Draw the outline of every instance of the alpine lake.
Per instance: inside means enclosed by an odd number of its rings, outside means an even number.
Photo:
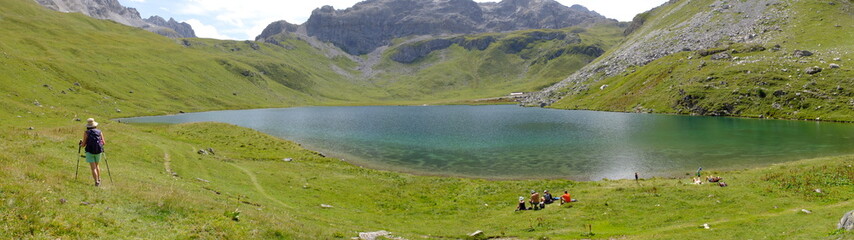
[[[730,170],[770,165],[776,163],[818,157],[854,154],[854,124],[819,122],[622,113],[525,108],[511,105],[489,105],[485,106],[375,106],[353,107],[308,107],[222,111],[121,119],[129,123],[157,123],[222,122],[250,128],[301,144],[306,148],[365,167],[418,174],[495,179],[535,179],[558,178],[578,180],[621,179],[633,178],[636,171],[643,177],[661,176],[665,177],[684,176],[700,167],[706,170]]]

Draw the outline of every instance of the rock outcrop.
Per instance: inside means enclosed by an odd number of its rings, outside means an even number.
[[[166,36],[176,38],[195,38],[196,36],[194,31],[191,25],[185,22],[179,22],[171,18],[168,21],[163,18],[159,16],[152,16],[144,20],[145,22],[153,25],[158,26],[165,27],[174,31],[170,31],[178,34],[174,36],[167,35],[167,34],[154,31],[153,32]]]
[[[704,3],[705,10],[697,12],[694,16],[685,16],[685,20],[664,25],[641,27],[645,23],[635,23],[634,29],[628,32],[629,38],[615,50],[583,68],[564,80],[539,92],[529,94],[522,104],[530,106],[548,106],[568,94],[575,94],[589,89],[590,85],[603,79],[621,74],[630,67],[643,66],[660,58],[684,51],[697,51],[702,55],[711,55],[721,52],[712,50],[722,42],[763,44],[769,35],[780,31],[779,23],[785,20],[786,13],[775,10],[776,6],[782,4],[780,0],[734,1],[725,0],[718,0],[711,3]],[[671,5],[666,12],[661,6],[641,15],[635,20],[648,22],[655,16],[664,16],[676,14],[682,9],[689,8],[689,4],[702,4],[694,1],[676,1],[670,0],[665,6]],[[722,55],[718,59],[729,59]]]
[[[494,43],[499,41],[503,42],[502,51],[507,54],[516,54],[524,50],[529,48],[532,43],[543,41],[563,40],[566,45],[577,43],[581,43],[581,38],[576,34],[569,35],[568,33],[551,30],[540,30],[529,32],[512,37],[503,39],[499,39],[493,36],[487,36],[474,38],[466,37],[439,38],[411,43],[403,44],[390,56],[390,59],[405,64],[412,63],[428,55],[434,51],[443,50],[455,44],[468,50],[484,50]],[[566,49],[561,49],[556,51],[550,56],[548,60],[556,58],[564,54],[583,54],[597,57],[604,53],[603,49],[593,46],[576,46]]]
[[[837,226],[838,229],[844,229],[848,231],[854,230],[854,211],[850,211],[844,215],[840,221]]]
[[[567,7],[553,0],[504,0],[500,2],[478,3],[471,0],[370,0],[361,2],[350,8],[342,10],[337,10],[330,6],[324,6],[313,11],[311,17],[300,27],[304,28],[305,34],[333,44],[350,54],[357,55],[369,53],[380,47],[389,45],[392,39],[408,36],[423,35],[468,34],[490,32],[501,32],[530,29],[556,29],[600,22],[616,22],[578,5]],[[282,32],[296,32],[297,28],[280,21],[271,24],[256,40],[263,40]]]
[[[53,10],[63,12],[78,12],[94,18],[114,21],[126,25],[140,28],[169,37],[176,38],[192,38],[196,37],[194,31],[190,25],[182,22],[180,23],[172,19],[168,21],[158,16],[153,16],[147,19],[142,19],[139,13],[136,9],[123,6],[116,0],[34,0],[39,4]]]

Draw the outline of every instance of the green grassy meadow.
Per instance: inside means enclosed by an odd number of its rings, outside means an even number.
[[[293,41],[293,50],[260,43],[257,51],[250,43],[201,39],[174,40],[141,30],[73,14],[52,13],[27,0],[2,0],[0,7],[0,123],[0,181],[0,239],[349,239],[361,232],[384,230],[408,239],[461,239],[479,229],[488,236],[512,239],[684,239],[688,238],[753,239],[853,239],[854,233],[837,231],[836,224],[844,213],[854,208],[854,156],[813,159],[754,169],[708,173],[723,176],[729,187],[690,184],[690,177],[582,182],[558,179],[499,181],[413,175],[363,168],[301,148],[299,144],[240,127],[218,123],[199,123],[175,125],[127,124],[109,120],[122,117],[211,110],[320,105],[427,103],[440,100],[416,97],[388,100],[388,93],[358,79],[341,80],[329,64],[350,70],[355,64],[342,59],[326,60],[305,43]],[[106,164],[102,164],[102,187],[94,187],[84,160],[75,179],[75,164],[80,160],[76,145],[83,131],[84,120],[94,116],[101,124],[107,143]],[[568,189],[579,202],[566,206],[549,205],[545,210],[514,212],[518,196],[547,189],[555,193]],[[452,47],[446,54],[481,56]],[[538,74],[557,75],[546,64]],[[614,29],[603,29],[585,33],[607,35]],[[198,149],[214,149],[214,155],[197,154]],[[455,90],[470,97],[475,90]]]
[[[722,176],[729,187],[690,184],[690,177],[631,180],[607,180],[595,182],[580,182],[565,180],[527,180],[505,181],[418,176],[362,168],[300,148],[297,144],[246,129],[220,123],[201,123],[177,125],[131,125],[107,122],[102,125],[108,141],[107,158],[115,183],[105,174],[103,187],[94,187],[84,164],[78,180],[74,179],[75,143],[81,130],[77,124],[31,131],[4,126],[3,138],[15,137],[19,144],[3,145],[1,179],[2,238],[218,238],[347,239],[361,232],[385,230],[407,239],[432,238],[463,238],[469,233],[482,229],[489,237],[571,239],[582,238],[673,239],[710,237],[724,239],[768,238],[773,239],[834,239],[854,237],[851,233],[835,231],[835,226],[842,214],[854,207],[851,193],[854,189],[854,156],[806,160],[757,169],[706,173]],[[549,205],[545,210],[514,212],[517,196],[527,196],[528,190],[568,191],[580,201],[569,206]],[[215,155],[199,155],[197,149],[215,149]],[[231,213],[239,210],[239,221],[233,221]],[[594,236],[585,230],[586,223],[592,225]],[[709,224],[711,229],[702,229],[702,224]]]

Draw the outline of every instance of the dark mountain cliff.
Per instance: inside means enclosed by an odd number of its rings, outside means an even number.
[[[110,20],[126,25],[140,28],[169,37],[176,38],[195,38],[196,36],[191,26],[186,23],[180,23],[172,19],[168,21],[158,16],[153,16],[147,19],[142,19],[139,13],[136,9],[123,6],[116,0],[34,0],[41,5],[53,10],[63,12],[78,12],[90,16],[94,18]]]
[[[304,28],[306,34],[320,40],[330,42],[351,54],[358,55],[369,53],[379,47],[388,45],[392,39],[415,35],[467,34],[490,32],[502,32],[529,29],[541,29],[548,28],[555,29],[599,22],[612,21],[581,6],[567,7],[553,0],[506,0],[496,3],[477,3],[471,0],[368,0],[357,4],[350,8],[342,10],[337,10],[330,6],[324,6],[313,11],[311,17],[300,27]],[[280,21],[270,25],[256,40],[262,40],[279,33],[298,31],[295,27],[284,27]]]

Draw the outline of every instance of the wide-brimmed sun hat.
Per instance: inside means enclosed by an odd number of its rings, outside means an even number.
[[[89,128],[94,128],[98,126],[98,124],[99,123],[95,122],[94,118],[90,118],[86,120],[88,121],[87,122],[86,127]]]

